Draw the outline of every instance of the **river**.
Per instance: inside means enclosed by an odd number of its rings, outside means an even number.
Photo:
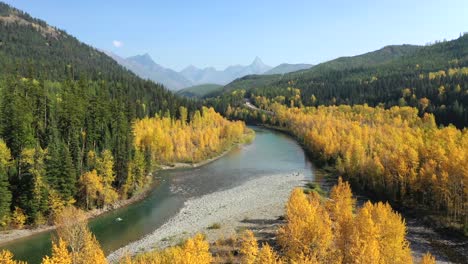
[[[186,169],[158,172],[157,177],[162,179],[146,199],[126,207],[118,209],[95,218],[90,221],[89,226],[101,244],[106,254],[115,250],[152,232],[177,213],[182,207],[185,201],[191,198],[219,191],[236,187],[249,180],[267,175],[295,172],[302,173],[309,179],[313,179],[313,166],[295,140],[284,134],[261,128],[253,127],[256,133],[256,138],[252,143],[235,149],[216,161],[195,169]],[[52,232],[46,232],[10,242],[1,248],[8,249],[14,253],[15,259],[27,261],[32,264],[40,262],[43,256],[50,253]],[[123,221],[116,221],[119,217]]]
[[[225,190],[230,190],[256,178],[285,173],[302,173],[307,180],[313,180],[324,183],[325,187],[330,186],[330,178],[326,184],[321,178],[324,173],[315,169],[300,146],[293,138],[281,133],[258,127],[252,127],[256,133],[256,138],[251,144],[242,146],[231,151],[221,158],[199,168],[160,171],[156,174],[160,182],[144,200],[102,215],[91,220],[89,226],[101,244],[106,254],[114,251],[153,232],[178,213],[188,199]],[[406,218],[408,225],[408,235],[414,255],[419,256],[429,251],[435,255],[439,263],[467,263],[468,242],[463,238],[454,238],[426,227],[415,217]],[[43,256],[50,253],[52,230],[14,241],[0,247],[11,250],[15,254],[15,259],[27,261],[32,264],[40,262]],[[362,196],[358,196],[361,203],[368,198]]]

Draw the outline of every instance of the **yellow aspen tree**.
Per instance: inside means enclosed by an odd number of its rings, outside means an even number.
[[[128,256],[119,262],[122,264],[208,264],[213,262],[213,258],[209,250],[209,245],[203,234],[198,234],[184,242],[181,246],[176,246],[167,248],[161,251],[158,250],[138,255],[132,259]]]
[[[99,197],[99,193],[103,193],[104,187],[100,178],[98,175],[96,170],[93,170],[89,172],[85,172],[80,178],[79,183],[83,192],[85,197],[86,207],[88,211],[98,198]]]
[[[364,206],[359,209],[357,214],[354,220],[353,231],[350,238],[351,244],[348,252],[350,263],[382,263],[381,260],[379,245],[379,230],[372,218],[372,204],[368,201]]]
[[[350,261],[349,249],[351,242],[350,242],[353,226],[353,209],[355,205],[355,200],[352,196],[351,188],[348,182],[343,182],[341,177],[339,177],[338,182],[331,190],[330,194],[330,198],[326,205],[331,218],[333,222],[333,230],[335,242],[335,245],[339,259],[346,263]]]
[[[247,264],[254,264],[258,253],[258,244],[257,240],[254,235],[254,234],[251,230],[247,230],[242,233],[241,240],[240,253],[242,257],[242,263]]]
[[[53,221],[54,217],[61,213],[61,212],[65,207],[65,201],[63,201],[59,194],[56,190],[52,189],[49,191],[48,200],[48,204],[50,212],[50,216],[49,219]]]
[[[107,263],[105,256],[99,244],[94,236],[88,228],[86,215],[83,211],[71,206],[64,209],[55,219],[55,224],[57,227],[57,234],[60,240],[61,238],[68,245],[74,264],[80,264],[93,263],[100,264]]]
[[[84,236],[83,243],[83,248],[73,256],[74,262],[72,263],[79,264],[86,264],[90,263],[97,264],[106,264],[107,260],[98,242],[93,234],[88,230]]]
[[[17,207],[15,207],[15,209],[12,214],[11,219],[11,225],[15,228],[19,229],[23,228],[25,223],[26,223],[27,217],[23,210],[21,208]]]
[[[326,210],[320,201],[320,197],[313,191],[308,198],[299,187],[293,190],[286,207],[286,217],[287,223],[278,230],[278,242],[285,252],[286,256],[296,261],[302,254],[318,261],[327,261],[330,257],[330,250],[333,240],[331,225],[331,220]]]
[[[52,242],[52,256],[50,257],[47,256],[43,258],[42,263],[43,264],[72,264],[72,257],[67,248],[67,246],[65,242],[60,238],[59,239],[57,243]]]
[[[282,261],[274,250],[267,244],[263,244],[263,245],[259,252],[258,253],[255,263],[258,264],[280,264],[284,263]]]
[[[394,212],[389,204],[384,204],[380,202],[371,206],[372,214],[372,218],[379,232],[379,244],[381,260],[385,263],[393,263],[397,264],[412,263],[412,257],[408,242],[405,237],[406,235],[406,228],[405,223],[400,214]]]
[[[13,259],[13,255],[10,251],[6,250],[2,250],[1,252],[0,250],[0,263],[3,264],[26,264],[26,262],[20,261],[16,261]]]
[[[112,186],[112,184],[115,179],[115,174],[113,170],[114,160],[111,151],[107,150],[104,150],[101,155],[101,157],[97,159],[97,163],[96,166],[98,174],[101,179],[103,187],[101,194],[101,198],[103,205],[111,204],[113,202],[117,200],[118,196],[117,192],[115,190]]]
[[[196,234],[193,238],[187,240],[184,244],[182,248],[183,254],[183,264],[187,263],[187,264],[191,263],[196,264],[206,264],[211,263],[212,259],[212,255],[209,251],[209,244],[206,240],[204,235],[200,234]]]

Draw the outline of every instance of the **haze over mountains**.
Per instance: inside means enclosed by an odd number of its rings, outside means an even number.
[[[138,55],[126,58],[123,58],[111,52],[105,52],[117,62],[126,68],[143,78],[152,80],[161,83],[172,90],[178,90],[189,87],[204,84],[210,84],[225,85],[238,78],[249,75],[270,74],[281,74],[309,68],[313,65],[307,64],[289,64],[283,63],[274,68],[265,64],[259,57],[256,57],[250,65],[237,65],[229,66],[223,70],[218,70],[213,67],[208,67],[203,69],[190,65],[179,72],[162,66],[158,64],[151,58],[149,54]]]
[[[130,70],[139,76],[143,78],[151,80],[156,82],[161,83],[168,88],[172,90],[179,90],[185,87],[192,86],[192,82],[179,73],[171,69],[162,66],[156,63],[152,59],[149,54],[138,55],[126,58],[123,58],[115,54],[110,52],[105,52],[112,58],[121,65]]]

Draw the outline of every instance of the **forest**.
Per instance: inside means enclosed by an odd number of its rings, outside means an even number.
[[[158,166],[165,163],[199,161],[213,156],[244,138],[245,126],[239,122],[230,123],[209,109],[202,109],[201,103],[175,95],[160,85],[140,78],[122,67],[105,54],[81,42],[66,33],[5,4],[0,3],[0,194],[0,228],[19,228],[52,223],[54,216],[63,208],[72,204],[85,209],[102,208],[119,199],[124,199],[142,191],[152,181],[147,176]],[[146,147],[142,146],[141,135],[149,142],[160,142],[161,136],[169,137],[173,136],[164,128],[177,130],[177,137],[185,137],[185,149],[160,148],[154,145]],[[167,136],[159,133],[140,135],[143,125],[152,126],[153,131],[163,131]],[[216,138],[216,142],[209,145],[205,142]],[[210,131],[210,138],[198,138],[206,135]],[[156,153],[164,158],[155,157]]]
[[[1,158],[0,193],[3,198],[0,205],[0,218],[2,227],[22,228],[25,224],[37,226],[51,222],[56,214],[65,207],[73,204],[86,209],[101,208],[118,200],[127,198],[147,188],[152,181],[149,175],[160,165],[181,162],[191,163],[210,158],[236,144],[253,137],[252,131],[247,129],[242,121],[232,122],[226,120],[212,109],[205,108],[190,115],[187,108],[180,106],[177,113],[181,118],[172,117],[169,111],[140,119],[133,117],[129,120],[126,113],[129,109],[120,108],[122,112],[112,115],[111,108],[118,109],[119,101],[110,104],[98,103],[99,99],[83,100],[72,91],[96,88],[84,86],[79,83],[71,82],[70,92],[51,98],[54,93],[43,95],[37,93],[44,86],[40,81],[23,78],[14,83],[10,83],[6,88],[12,91],[3,96],[1,125],[3,140],[0,140]]]
[[[256,104],[264,109],[273,111],[275,115],[269,115],[264,112],[255,111],[245,108],[229,108],[229,112],[233,117],[270,125],[286,130],[293,134],[320,163],[330,164],[356,187],[373,193],[377,198],[390,201],[397,205],[413,209],[421,209],[434,217],[430,220],[435,224],[454,229],[466,234],[468,229],[468,151],[468,131],[458,129],[454,126],[438,127],[432,114],[425,114],[420,118],[418,108],[395,106],[389,109],[364,105],[347,106],[288,107],[278,102],[283,100],[255,97]],[[295,89],[297,101],[300,101],[299,90]],[[294,99],[289,103],[294,105]]]
[[[233,251],[238,252],[237,256],[220,256],[213,252],[213,248],[222,243],[221,241],[210,244],[202,234],[198,234],[179,245],[160,250],[139,254],[133,257],[128,255],[120,260],[120,264],[200,264],[233,262],[237,263],[254,264],[309,263],[373,263],[404,264],[413,263],[409,242],[405,239],[406,227],[403,218],[386,203],[375,203],[367,202],[358,208],[349,184],[340,179],[331,190],[328,198],[319,195],[316,191],[297,188],[293,190],[286,205],[286,222],[278,228],[277,245],[264,243],[260,246],[253,232],[246,230],[231,238]],[[58,232],[53,244],[52,255],[44,257],[42,264],[56,264],[87,263],[91,261],[98,263],[107,263],[97,241],[87,228],[83,212],[72,207],[63,210],[57,220]],[[14,256],[9,251],[1,251],[0,256],[0,263],[17,264],[21,263],[13,260]],[[423,264],[434,264],[436,259],[427,252],[418,263]],[[82,232],[83,236],[76,236]]]
[[[381,106],[388,108],[395,106],[410,106],[418,108],[421,116],[425,113],[432,113],[436,118],[436,123],[444,125],[452,124],[460,128],[468,126],[468,33],[454,40],[439,42],[431,45],[414,47],[405,45],[386,47],[380,50],[357,56],[340,58],[314,66],[310,70],[300,71],[283,75],[263,75],[245,76],[225,86],[222,94],[212,94],[207,97],[207,103],[214,105],[218,111],[225,112],[228,104],[235,107],[243,102],[231,96],[232,92],[245,90],[246,99],[253,95],[265,97],[270,99],[283,97],[288,104],[296,94],[287,89],[293,87],[300,90],[300,104],[307,106],[330,105],[344,105],[367,104],[374,107]]]

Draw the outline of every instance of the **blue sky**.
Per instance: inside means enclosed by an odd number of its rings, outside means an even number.
[[[220,68],[236,64],[249,64],[257,55],[267,64],[274,66],[282,62],[297,63],[303,62],[315,64],[341,56],[351,56],[378,49],[386,45],[407,43],[421,45],[438,40],[457,38],[461,32],[468,32],[468,0],[428,0],[360,1],[272,0],[268,1],[252,0],[201,0],[172,0],[162,1],[154,0],[112,1],[86,0],[74,1],[52,0],[7,0],[6,2],[72,34],[82,41],[97,48],[111,51],[125,57],[148,52],[158,64],[179,70],[190,64],[200,67],[212,66]]]

